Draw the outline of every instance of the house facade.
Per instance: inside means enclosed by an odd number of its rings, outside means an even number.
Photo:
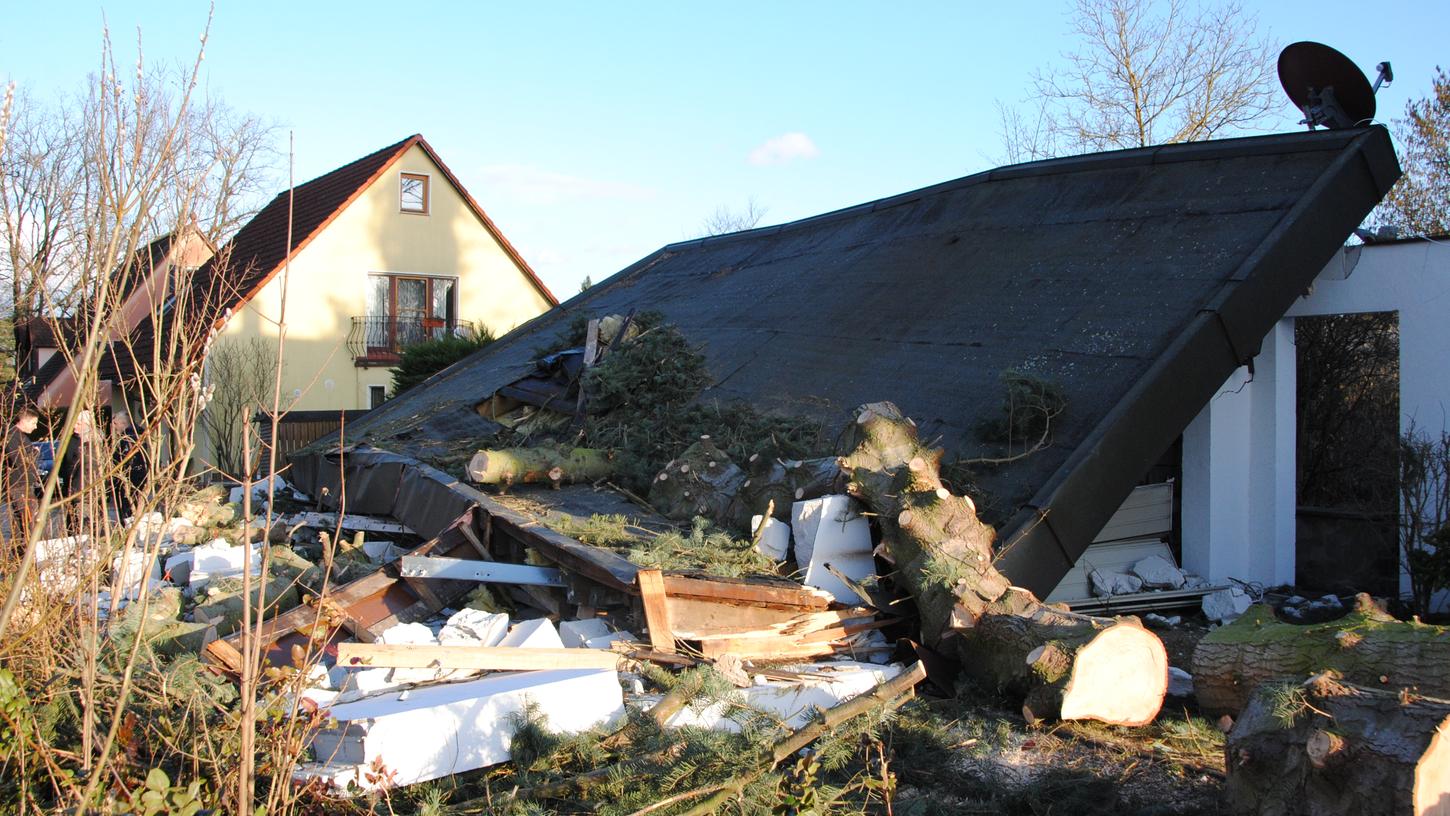
[[[1302,552],[1297,521],[1300,508],[1296,493],[1297,377],[1294,320],[1344,314],[1395,313],[1398,317],[1400,434],[1410,430],[1436,436],[1450,429],[1450,323],[1444,318],[1450,299],[1450,245],[1442,239],[1421,239],[1343,247],[1264,339],[1252,366],[1238,369],[1188,427],[1183,436],[1182,541],[1184,567],[1217,580],[1235,578],[1269,586],[1295,583]],[[1408,574],[1401,571],[1401,592],[1408,592]]]
[[[220,390],[245,387],[268,398],[248,401],[255,407],[266,407],[272,392],[272,376],[238,377],[238,365],[220,366],[223,355],[249,356],[241,371],[268,371],[279,354],[282,361],[282,410],[298,412],[367,410],[383,402],[391,390],[391,375],[403,349],[415,343],[480,326],[500,335],[551,308],[557,300],[420,134],[414,135],[279,194],[218,250],[197,241],[181,241],[146,266],[147,272],[119,310],[117,331],[129,338],[98,361],[99,404],[139,410],[127,391],[144,376],[154,348],[173,347],[180,331],[197,349],[208,332],[216,333],[201,374]],[[29,388],[37,405],[48,410],[68,405],[75,395],[75,374],[59,355],[40,366]],[[199,438],[198,459],[209,462],[213,446]]]
[[[365,177],[339,179],[339,185],[355,186],[287,256],[276,261],[271,274],[226,322],[217,343],[234,343],[257,337],[274,346],[279,340],[278,326],[285,321],[283,389],[285,406],[293,410],[367,409],[378,405],[391,390],[391,372],[402,349],[413,343],[478,326],[500,335],[548,309],[557,301],[420,135],[387,149]],[[286,242],[283,220],[260,235],[237,235],[242,247]],[[265,249],[234,254],[226,261],[233,269],[245,270]],[[326,176],[308,184],[318,185],[317,197],[337,199],[339,192]],[[285,205],[285,193],[274,204]]]

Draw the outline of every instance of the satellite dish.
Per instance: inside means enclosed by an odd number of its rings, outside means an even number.
[[[1382,83],[1392,81],[1392,72],[1388,61],[1378,64],[1379,76],[1373,89],[1364,75],[1347,57],[1336,50],[1320,43],[1304,41],[1289,45],[1281,53],[1278,60],[1278,73],[1282,86],[1291,100],[1304,114],[1305,118],[1300,124],[1307,124],[1311,130],[1321,126],[1331,129],[1354,127],[1373,120],[1376,110],[1375,94]]]

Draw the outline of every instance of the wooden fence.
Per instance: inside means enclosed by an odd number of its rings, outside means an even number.
[[[276,424],[279,467],[285,465],[287,456],[310,445],[320,439],[337,431],[365,414],[367,410],[314,410],[310,411],[292,411],[283,413]],[[270,413],[258,412],[252,420],[256,424],[261,447],[257,461],[259,473],[265,469],[272,430],[273,418]]]

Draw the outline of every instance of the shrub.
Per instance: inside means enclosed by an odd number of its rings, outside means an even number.
[[[485,326],[470,327],[466,335],[450,335],[409,346],[402,351],[399,364],[393,371],[393,396],[398,395],[467,356],[481,349],[496,338]]]

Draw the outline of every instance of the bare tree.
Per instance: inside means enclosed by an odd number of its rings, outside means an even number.
[[[1415,235],[1442,235],[1450,233],[1450,78],[1443,69],[1437,67],[1429,96],[1407,103],[1404,118],[1396,121],[1396,132],[1401,148],[1400,161],[1405,173],[1390,191],[1376,215],[1383,225],[1396,227],[1404,233]]]
[[[126,92],[133,95],[128,150],[118,151],[102,126],[118,89],[105,87],[102,79],[93,76],[85,95],[48,104],[25,92],[16,94],[4,152],[0,156],[0,279],[6,284],[0,292],[18,321],[37,315],[74,315],[97,297],[98,276],[110,276],[137,247],[129,245],[106,247],[96,239],[112,227],[97,218],[116,214],[130,220],[118,226],[125,232],[135,227],[140,245],[177,225],[196,224],[215,246],[232,233],[264,202],[276,157],[272,127],[256,116],[239,114],[217,100],[191,98],[186,76],[169,71],[146,70]],[[155,172],[157,184],[107,191],[103,181],[116,178],[117,161],[123,173]],[[105,197],[121,193],[145,196],[120,215],[104,204]],[[96,255],[101,249],[113,250],[113,255]]]
[[[713,213],[702,221],[700,228],[702,237],[742,231],[755,227],[762,219],[768,210],[759,204],[753,196],[747,200],[744,209],[736,211],[724,205],[719,206]]]
[[[271,378],[277,363],[277,348],[263,338],[252,337],[245,340],[223,339],[214,343],[205,363],[205,380],[212,388],[211,399],[201,417],[200,424],[210,448],[210,464],[225,475],[240,479],[250,479],[251,463],[243,460],[242,432],[251,419],[249,415],[271,404]]]
[[[1251,129],[1264,121],[1275,101],[1274,46],[1257,32],[1257,19],[1236,3],[1190,7],[1182,0],[1076,0],[1071,12],[1073,31],[1080,43],[1077,50],[1063,55],[1064,63],[1035,73],[1030,112],[1002,108],[1003,141],[1011,162],[1066,154],[1201,140],[1231,132]]]

